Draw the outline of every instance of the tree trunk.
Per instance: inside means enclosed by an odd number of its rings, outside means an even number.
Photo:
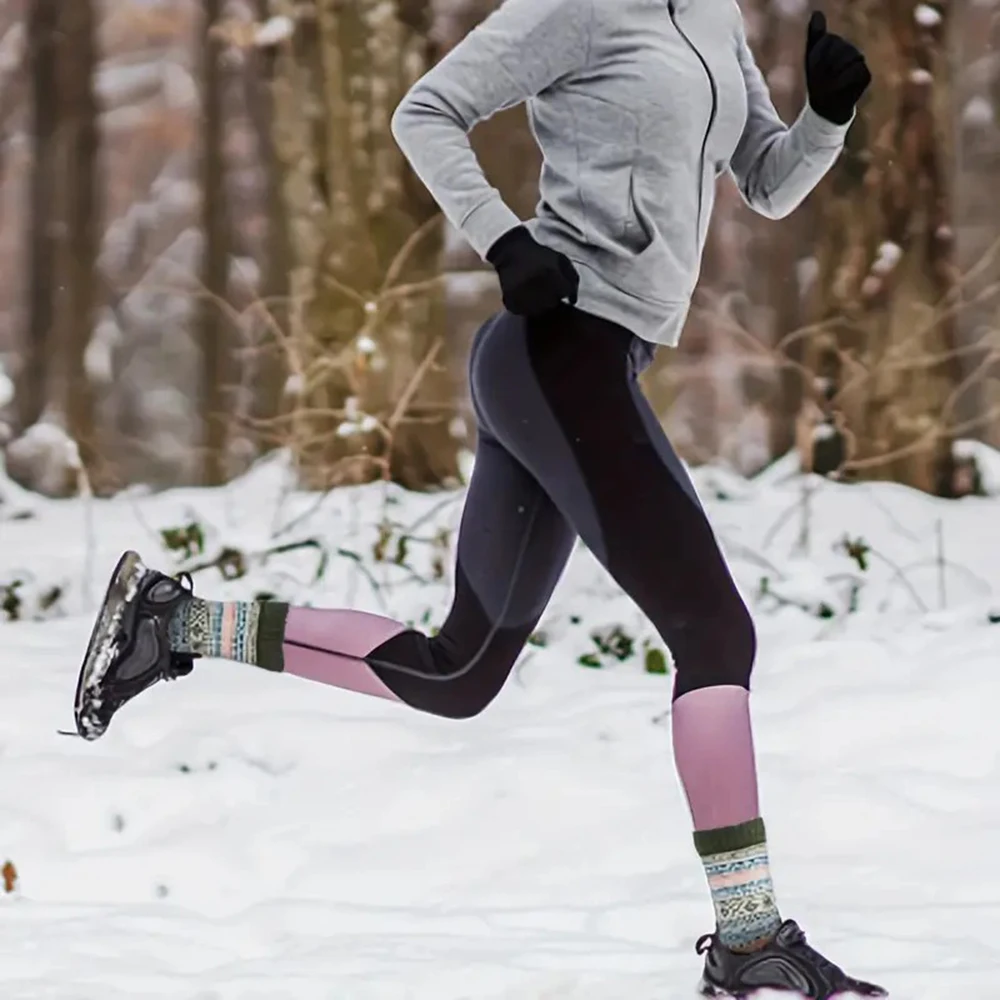
[[[34,152],[30,221],[30,270],[28,327],[17,403],[19,430],[22,434],[43,419],[61,428],[75,444],[81,462],[96,489],[112,479],[97,438],[93,392],[84,364],[93,329],[96,306],[96,260],[99,247],[98,155],[99,149],[98,111],[93,81],[97,62],[95,13],[92,0],[35,0],[30,7],[28,24],[34,106]],[[48,450],[39,438],[40,450],[22,450],[24,473],[26,484],[49,492],[66,493],[76,489],[77,456],[65,449]],[[17,465],[21,465],[16,441],[11,447]]]
[[[204,440],[203,479],[207,485],[221,485],[228,477],[227,446],[227,385],[232,381],[230,341],[233,332],[224,309],[228,289],[229,233],[225,179],[223,93],[220,59],[221,42],[212,29],[220,19],[223,0],[204,0],[204,31],[202,39],[202,145],[201,164],[202,198],[202,229],[201,296],[199,302],[198,335],[202,356],[202,376],[201,397]]]
[[[806,345],[805,362],[815,377],[807,410],[802,414],[800,439],[805,467],[850,478],[895,480],[939,495],[952,495],[955,477],[951,441],[959,429],[953,416],[961,399],[961,369],[956,357],[953,318],[945,306],[956,285],[953,265],[949,169],[953,147],[950,119],[949,68],[944,45],[949,8],[943,7],[938,18],[916,18],[917,0],[867,0],[831,5],[831,29],[860,40],[876,77],[849,135],[847,152],[821,190],[819,268],[815,307],[823,328]]]
[[[31,76],[33,164],[30,186],[28,307],[26,336],[22,345],[22,363],[16,397],[17,431],[21,434],[38,421],[45,407],[48,359],[52,356],[53,312],[57,230],[54,216],[59,166],[56,148],[59,113],[55,34],[58,17],[58,0],[33,0],[28,11],[27,28]]]
[[[444,288],[440,272],[443,220],[397,149],[389,128],[391,115],[404,92],[427,67],[429,0],[361,0],[347,5],[330,0],[316,2],[314,19],[290,0],[272,0],[271,12],[296,22],[293,38],[280,43],[273,89],[275,104],[275,147],[283,172],[282,189],[292,240],[290,367],[299,393],[288,431],[303,481],[315,487],[385,477],[417,490],[455,481],[458,476],[455,386],[441,354],[444,341]]]

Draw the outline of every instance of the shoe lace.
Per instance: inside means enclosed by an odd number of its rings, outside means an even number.
[[[782,943],[786,945],[789,950],[807,960],[809,964],[833,981],[845,978],[844,972],[834,963],[808,944],[805,934],[798,925],[790,921],[786,924],[781,933]]]

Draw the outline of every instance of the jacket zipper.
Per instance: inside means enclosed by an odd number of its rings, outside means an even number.
[[[701,64],[706,74],[710,87],[712,104],[708,123],[702,142],[699,161],[698,190],[698,208],[695,234],[696,250],[696,261],[700,248],[700,233],[703,211],[703,194],[706,153],[708,140],[717,116],[718,106],[718,94],[716,82],[706,61],[698,49],[677,22],[674,0],[668,0],[667,6],[669,15],[674,27]]]

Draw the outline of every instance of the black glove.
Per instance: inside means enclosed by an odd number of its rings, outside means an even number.
[[[849,121],[859,100],[871,82],[871,74],[860,50],[839,35],[827,32],[826,17],[821,11],[815,11],[808,24],[806,55],[806,80],[810,105],[819,115],[836,124],[843,125]]]
[[[497,272],[501,287],[503,304],[510,313],[527,317],[537,316],[556,308],[565,298],[573,305],[577,299],[579,276],[569,259],[564,254],[539,244],[524,226],[520,226],[504,234],[490,248],[486,256]]]

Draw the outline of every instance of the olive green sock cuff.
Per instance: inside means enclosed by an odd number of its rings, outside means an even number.
[[[290,605],[283,602],[273,602],[269,601],[260,603],[260,616],[258,624],[257,645],[257,665],[269,671],[282,672],[284,668],[283,645],[286,621]]]
[[[765,827],[762,818],[758,817],[742,824],[703,831],[695,831],[694,836],[695,847],[700,857],[704,858],[710,856],[744,849],[766,843]]]

